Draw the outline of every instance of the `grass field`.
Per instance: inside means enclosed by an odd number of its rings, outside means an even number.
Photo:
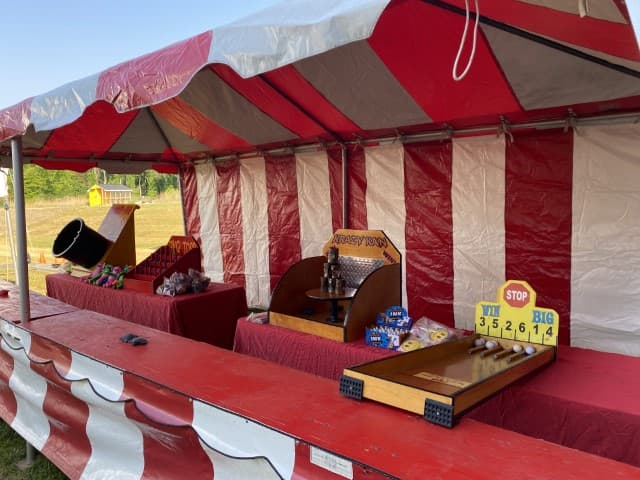
[[[53,243],[58,233],[69,221],[79,217],[92,229],[97,230],[108,211],[108,206],[88,207],[86,198],[71,198],[59,200],[30,202],[26,206],[27,238],[27,247],[31,262],[29,273],[29,286],[31,290],[45,294],[45,276],[51,272],[37,269],[38,264],[43,257],[46,264],[53,264],[55,260],[51,253]],[[171,235],[184,235],[181,202],[177,191],[141,205],[135,213],[136,249],[137,262],[141,261],[158,247],[165,244]],[[15,277],[7,225],[7,215],[5,210],[4,218],[0,218],[0,278],[13,281]],[[9,210],[11,230],[15,236],[15,212],[11,204]]]
[[[46,264],[53,264],[54,260],[51,251],[54,239],[63,227],[71,220],[78,217],[82,218],[87,226],[97,230],[110,207],[88,207],[86,198],[26,203],[27,247],[31,260],[29,271],[29,289],[46,295],[45,276],[52,272],[38,269],[38,263],[43,256]],[[160,246],[166,244],[171,235],[184,235],[181,201],[177,192],[142,205],[135,213],[136,255],[138,263]],[[5,423],[0,420],[0,480],[61,480],[68,478],[39,453],[33,466],[25,470],[19,470],[17,463],[25,458],[25,442]],[[6,210],[4,219],[0,218],[0,278],[15,282],[15,277],[8,231],[15,233],[15,213],[12,204],[8,211],[10,217],[8,229]]]

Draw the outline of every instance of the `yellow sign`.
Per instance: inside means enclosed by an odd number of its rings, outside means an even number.
[[[559,314],[554,310],[536,306],[536,293],[527,282],[518,280],[509,280],[498,289],[497,303],[489,302],[480,302],[476,304],[475,325],[475,331],[479,334],[525,342],[547,345],[556,346],[559,326]]]
[[[384,260],[385,264],[395,264],[400,262],[401,258],[401,254],[396,248],[382,230],[363,230],[341,229],[336,231],[330,240],[324,245],[323,254],[326,255],[329,247],[337,247],[340,255]]]

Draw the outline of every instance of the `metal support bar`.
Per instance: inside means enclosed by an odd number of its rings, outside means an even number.
[[[11,140],[12,158],[12,163],[14,175],[14,195],[16,222],[17,264],[16,278],[20,296],[20,306],[21,322],[27,325],[30,319],[29,286],[27,256],[26,223],[23,168],[22,159],[22,137],[16,137]]]
[[[349,197],[348,192],[348,176],[347,153],[346,146],[343,144],[341,145],[342,173],[342,225],[344,229],[349,228],[348,213],[349,215],[348,200]]]
[[[19,289],[20,307],[21,323],[26,326],[29,322],[30,316],[29,287],[27,257],[26,221],[24,187],[24,179],[22,159],[22,136],[11,139],[12,162],[14,174],[14,199],[16,212],[17,262],[16,278]],[[26,442],[25,451],[26,456],[22,466],[29,467],[34,463],[35,451],[34,447],[30,443]]]
[[[509,123],[509,129],[512,133],[521,130],[537,129],[542,130],[557,128],[566,128],[571,120],[573,127],[638,122],[640,118],[640,111],[635,111],[618,114],[581,117],[570,116],[551,120],[535,121],[519,123]],[[324,143],[315,143],[292,147],[279,147],[267,150],[247,152],[241,154],[225,155],[210,157],[206,159],[191,161],[195,165],[210,162],[220,162],[232,159],[250,158],[266,154],[276,155],[280,154],[285,155],[291,154],[292,150],[297,153],[331,147],[338,145],[343,146],[360,145],[369,143],[376,144],[393,143],[398,142],[398,134],[391,136],[374,137],[364,140]],[[403,144],[418,142],[436,141],[470,135],[496,133],[500,131],[501,124],[485,125],[474,127],[455,129],[450,127],[443,129],[419,133],[402,135],[401,140]]]

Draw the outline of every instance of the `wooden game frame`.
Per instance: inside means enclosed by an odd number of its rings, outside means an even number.
[[[319,286],[324,264],[327,260],[326,256],[309,257],[295,264],[283,275],[274,289],[269,307],[269,322],[275,325],[341,342],[350,342],[364,337],[367,326],[375,322],[376,315],[392,305],[401,304],[401,254],[381,230],[359,230],[341,229],[336,231],[323,248],[325,255],[329,247],[335,246],[339,248],[339,255],[382,260],[384,264],[370,273],[355,291],[353,298],[339,301],[340,314],[343,320],[338,323],[329,323],[329,302],[317,302],[304,293]]]
[[[160,247],[137,265],[124,277],[124,288],[147,293],[156,293],[157,288],[168,278],[175,272],[187,273],[190,268],[201,272],[201,251],[196,241],[190,236],[171,236],[167,244]]]
[[[136,259],[135,226],[134,213],[140,206],[133,204],[113,204],[110,208],[97,231],[113,243],[103,257],[102,262],[114,265],[135,265]]]
[[[346,368],[340,380],[340,391],[343,395],[360,400],[369,399],[419,414],[432,423],[452,427],[463,413],[506,386],[551,362],[555,359],[555,346],[535,345],[536,352],[530,355],[523,355],[511,362],[506,355],[496,360],[493,353],[486,355],[486,350],[474,349],[474,342],[480,338],[499,342],[505,351],[510,350],[516,342],[524,348],[530,344],[481,335],[472,335],[453,341]]]

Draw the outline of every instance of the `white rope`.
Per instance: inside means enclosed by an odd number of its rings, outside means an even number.
[[[469,5],[469,1],[465,0],[466,12],[465,26],[453,67],[452,72],[452,76],[455,81],[460,81],[465,77],[469,70],[474,58],[476,46],[478,24],[480,16],[478,0],[475,0],[475,5],[476,17],[473,34],[472,49],[467,64],[463,72],[459,75],[457,74],[458,68],[458,64],[466,38],[469,22],[470,14]]]

